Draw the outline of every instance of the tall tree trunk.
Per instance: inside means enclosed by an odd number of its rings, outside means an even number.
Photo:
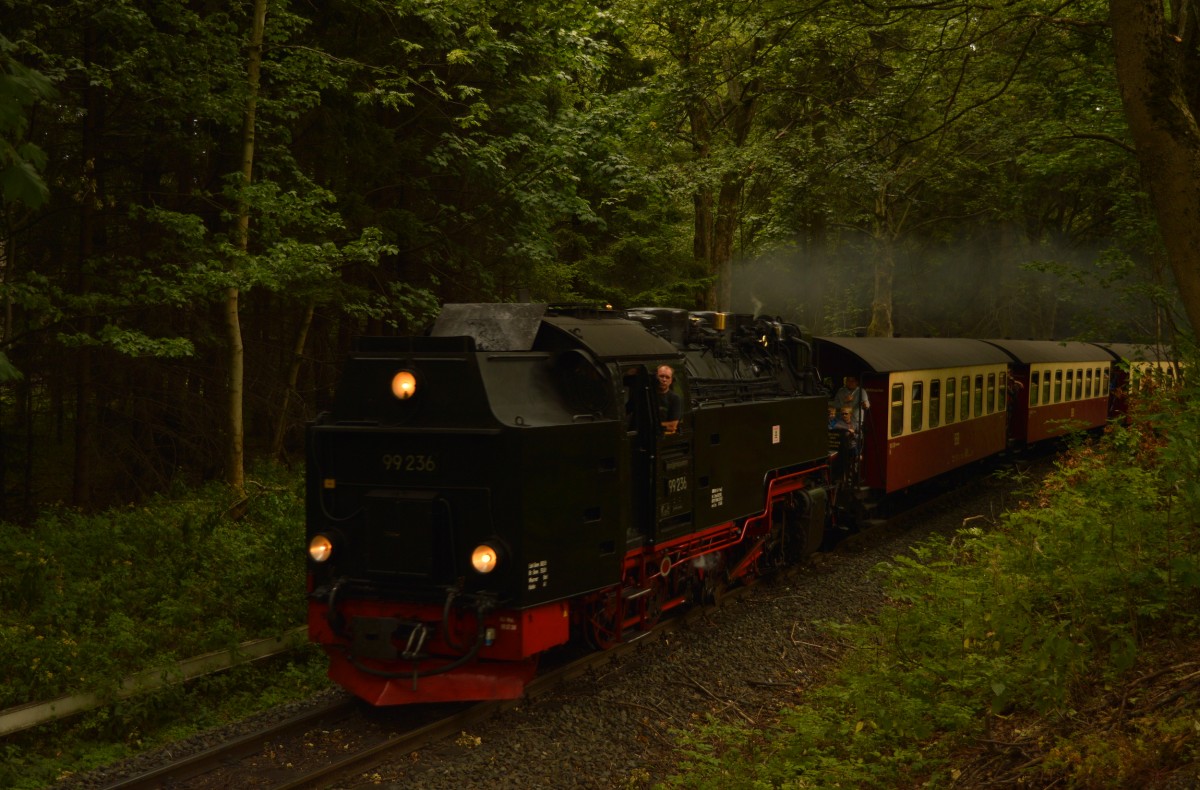
[[[103,111],[100,88],[90,82],[84,90],[85,113],[82,122],[81,154],[83,170],[83,186],[80,197],[80,219],[77,270],[74,283],[77,298],[85,299],[90,288],[86,271],[95,252],[96,205],[99,200],[96,163],[99,147],[97,139]],[[93,353],[87,345],[75,349],[74,463],[72,489],[72,503],[79,507],[86,507],[91,503],[92,471],[91,463],[95,445],[92,407],[95,387],[93,381]],[[90,67],[97,44],[95,31],[90,27],[84,33],[85,61]],[[93,330],[92,318],[85,312],[79,321],[83,335],[90,335]]]
[[[244,495],[244,349],[239,316],[239,288],[235,285],[227,288],[225,308],[226,331],[229,344],[228,419],[228,437],[226,481],[239,497]],[[255,141],[255,118],[260,79],[263,37],[268,0],[255,0],[251,34],[248,51],[247,78],[248,89],[246,101],[243,136],[242,181],[243,188],[248,188],[252,182]],[[248,249],[250,210],[247,197],[244,193],[239,203],[236,236],[237,247],[244,256]]]
[[[743,183],[743,179],[740,174],[726,173],[722,179],[722,185],[718,195],[716,220],[713,227],[713,240],[711,256],[711,270],[715,276],[713,292],[715,296],[714,309],[722,311],[732,310],[733,292],[733,260],[737,228],[740,217],[740,201]]]
[[[890,220],[890,207],[886,183],[880,189],[876,199],[875,214],[875,239],[876,255],[873,263],[874,283],[871,320],[868,326],[867,335],[871,337],[892,337],[894,333],[893,316],[893,287],[895,263],[894,248],[894,235]]]
[[[1197,123],[1196,83],[1200,80],[1200,58],[1197,54],[1198,25],[1189,2],[1181,4],[1180,20],[1176,30],[1168,26],[1161,0],[1110,0],[1110,10],[1118,83],[1145,184],[1149,191],[1172,270],[1194,335],[1200,340],[1200,128]]]
[[[277,458],[282,458],[284,439],[289,418],[289,409],[292,393],[296,390],[305,347],[309,330],[311,326],[315,310],[315,301],[310,299],[296,336],[284,391],[275,428],[272,449],[273,455]]]

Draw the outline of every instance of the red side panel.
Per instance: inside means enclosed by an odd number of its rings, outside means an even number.
[[[1059,436],[1072,430],[1100,427],[1107,423],[1108,397],[1103,397],[1036,406],[1029,409],[1027,441],[1032,443],[1052,437]]]
[[[890,493],[930,479],[943,473],[1001,452],[1006,448],[1006,416],[1004,412],[997,412],[990,415],[886,440],[885,473],[886,485],[885,490]],[[877,444],[883,444],[876,435]]]

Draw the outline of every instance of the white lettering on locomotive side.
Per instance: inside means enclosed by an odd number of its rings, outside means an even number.
[[[781,441],[781,426],[777,424],[772,426],[772,444],[779,444]]]
[[[527,591],[533,591],[539,588],[546,588],[549,584],[548,561],[542,560],[540,561],[530,562],[527,567]]]
[[[723,498],[723,488],[713,488],[711,491],[711,507],[716,508],[722,506],[724,501]]]

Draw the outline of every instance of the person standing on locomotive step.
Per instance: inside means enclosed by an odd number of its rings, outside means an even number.
[[[856,432],[860,430],[864,423],[865,411],[870,409],[871,405],[866,391],[860,387],[858,377],[854,375],[846,375],[844,385],[836,392],[834,401],[839,409],[848,408],[852,410],[852,423]]]
[[[681,414],[681,397],[671,389],[673,381],[673,369],[668,365],[660,365],[657,370],[657,379],[659,387],[658,407],[660,423],[665,434],[673,434],[677,432]]]

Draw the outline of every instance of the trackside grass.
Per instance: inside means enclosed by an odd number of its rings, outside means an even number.
[[[87,691],[111,698],[123,678],[256,638],[276,636],[305,622],[303,485],[295,473],[264,467],[253,474],[247,501],[235,509],[224,485],[156,497],[141,505],[89,515],[65,508],[48,509],[30,526],[0,524],[0,542],[8,556],[0,572],[0,709]],[[324,687],[324,662],[312,650],[262,674],[250,668],[124,701],[0,742],[0,787],[38,787],[64,772],[109,761],[199,727],[210,726],[251,711],[258,704]],[[271,678],[287,680],[274,688]]]
[[[1200,644],[1200,393],[1194,384],[1180,392],[1161,392],[1138,403],[1131,425],[1112,425],[1100,439],[1079,439],[1025,507],[1008,513],[988,529],[965,529],[952,539],[933,540],[877,568],[888,583],[890,602],[870,622],[827,626],[849,650],[829,682],[767,729],[748,730],[734,722],[713,722],[699,733],[681,734],[686,744],[681,770],[667,784],[679,787],[970,787],[982,778],[1029,782],[1031,786],[1108,787],[1144,785],[1200,758],[1200,684],[1182,682],[1149,702],[1152,682],[1185,673]]]

